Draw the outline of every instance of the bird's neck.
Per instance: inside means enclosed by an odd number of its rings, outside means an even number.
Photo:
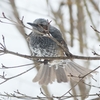
[[[33,30],[33,33],[36,35],[40,35],[40,36],[44,34],[44,33],[37,30]]]
[[[40,37],[44,35],[42,34],[40,34],[39,31],[33,31],[32,34],[33,36]]]

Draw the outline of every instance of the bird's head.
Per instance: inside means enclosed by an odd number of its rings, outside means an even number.
[[[32,26],[33,28],[33,32],[37,33],[38,34],[46,34],[47,33],[49,28],[49,24],[48,20],[47,20],[40,18],[41,19],[37,19],[32,23],[26,23]]]

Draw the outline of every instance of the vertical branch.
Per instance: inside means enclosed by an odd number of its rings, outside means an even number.
[[[73,42],[74,38],[73,34],[74,36],[73,31],[74,29],[73,22],[72,9],[72,1],[70,0],[68,0],[67,4],[68,4],[69,9],[70,21],[70,29],[71,41],[71,45],[73,48]]]
[[[82,4],[81,6],[82,2],[83,1],[79,0],[75,3],[77,3],[77,11],[78,15],[77,13],[78,18],[77,27],[79,38],[80,48],[80,52],[83,53],[84,46],[84,42],[83,38],[85,26],[83,25],[85,25],[84,22],[84,15],[83,8]],[[78,85],[81,95],[85,94],[86,94],[86,86],[83,84],[78,84]],[[81,96],[81,100],[84,100],[85,97],[83,97]],[[84,88],[83,89],[83,87],[84,87]]]
[[[77,28],[79,36],[79,39],[80,43],[79,41],[80,45],[80,52],[83,53],[83,47],[84,47],[83,43],[84,45],[83,41],[83,37],[82,24],[84,20],[83,9],[81,3],[81,2],[82,1],[78,0],[77,5],[78,15],[77,13],[78,19],[77,25],[78,23]]]
[[[81,81],[78,85],[80,92],[82,96],[81,95],[81,100],[85,100],[87,92],[87,89],[85,84],[81,84],[83,83]]]
[[[69,9],[70,20],[69,24],[70,22],[70,30],[71,42],[71,46],[73,47],[74,36],[73,31],[74,30],[73,21],[72,8],[72,0],[68,0],[67,2]],[[76,95],[77,93],[74,87],[73,89],[72,87],[72,91],[73,95]],[[70,81],[70,86],[73,87],[73,81]],[[72,98],[75,100],[77,100],[77,98],[75,97]]]
[[[64,39],[66,42],[66,38],[65,33],[66,31],[64,27],[64,22],[63,18],[62,7],[65,5],[62,1],[60,4],[57,12],[58,20],[55,20],[55,21],[62,33]],[[60,19],[60,23],[59,21]]]
[[[16,8],[15,1],[13,0],[9,0],[12,8],[14,17],[17,21],[19,23],[20,23],[22,22],[18,19],[20,19],[19,14]],[[19,33],[23,35],[24,39],[25,37],[25,32],[24,28],[21,27],[16,25],[17,30],[18,28]]]
[[[72,88],[72,91],[73,95],[77,95],[77,92],[75,88]],[[70,81],[71,88],[72,87],[74,86],[74,82],[72,81]],[[77,98],[75,97],[72,98],[75,100],[77,100]]]
[[[90,4],[91,3],[92,4],[96,11],[98,11],[100,14],[100,10],[96,3],[95,4],[94,0],[91,0]],[[100,4],[100,0],[99,2],[98,6]]]

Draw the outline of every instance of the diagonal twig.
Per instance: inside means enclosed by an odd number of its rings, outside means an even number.
[[[70,88],[67,92],[62,95],[61,98],[67,94],[72,90],[72,88],[76,87],[79,83],[80,82],[82,81],[83,79],[84,78],[93,72],[100,68],[100,66],[98,66],[98,67],[91,71],[85,75],[79,80],[79,82],[77,82],[74,86]]]
[[[8,81],[9,80],[10,80],[17,77],[22,75],[26,73],[36,67],[32,67],[27,70],[21,73],[11,77],[6,78],[5,76],[3,77],[4,81],[0,82],[0,85]]]

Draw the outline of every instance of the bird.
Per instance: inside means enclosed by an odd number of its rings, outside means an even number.
[[[32,56],[39,57],[44,57],[43,59],[37,59],[37,61],[42,61],[42,64],[41,62],[39,70],[33,80],[33,82],[37,82],[41,85],[47,85],[51,83],[52,84],[55,80],[59,83],[64,82],[69,82],[67,81],[72,80],[76,82],[77,82],[81,79],[84,79],[84,76],[88,73],[92,71],[93,70],[83,67],[80,65],[74,62],[71,58],[72,55],[69,50],[67,44],[64,39],[63,40],[62,34],[59,29],[58,29],[52,25],[51,24],[49,21],[43,18],[37,18],[39,19],[35,19],[34,22],[30,23],[29,21],[27,24],[31,25],[32,29],[32,31],[29,35],[27,39],[30,49],[32,53]],[[45,59],[45,57],[68,57],[71,59]],[[88,74],[87,76],[92,77],[92,74]]]

